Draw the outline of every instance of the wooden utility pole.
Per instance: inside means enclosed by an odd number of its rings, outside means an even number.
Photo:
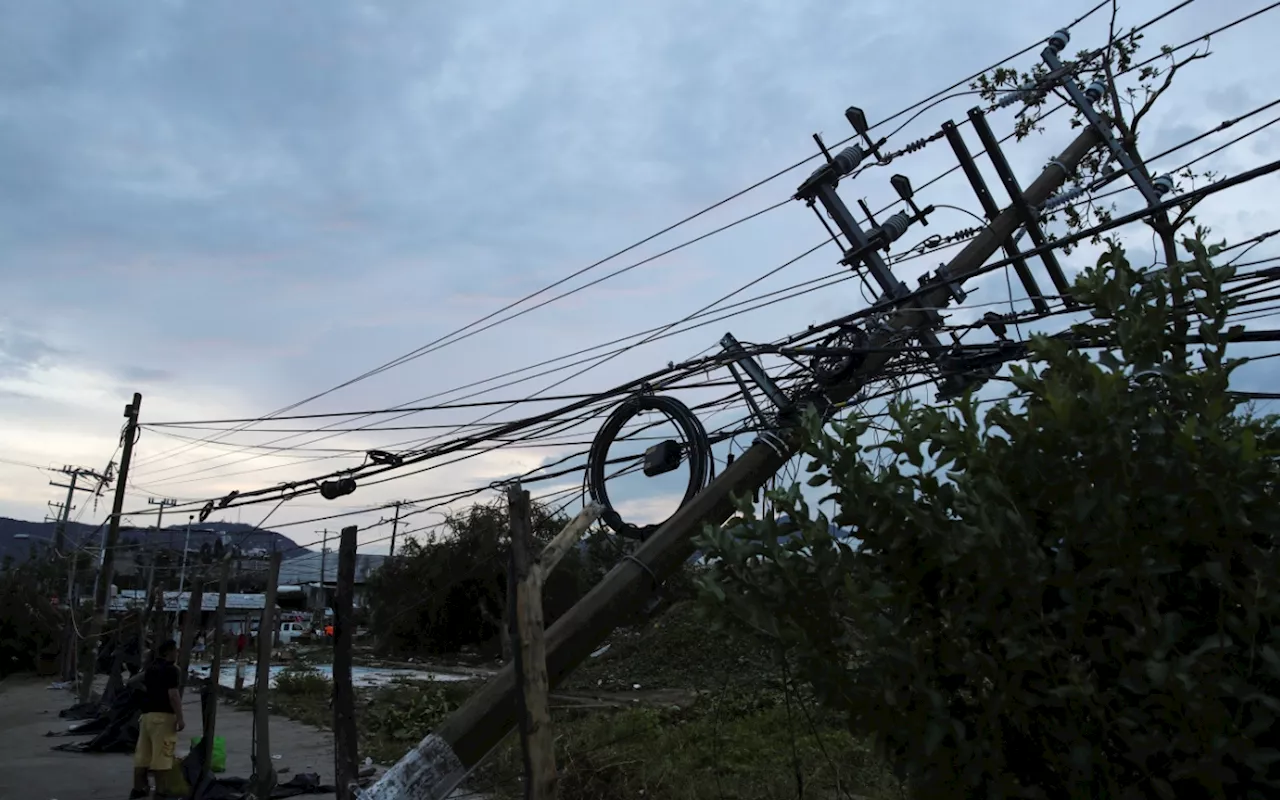
[[[282,554],[273,551],[270,556],[263,610],[260,621],[257,644],[257,662],[255,668],[254,720],[256,735],[256,749],[253,755],[253,780],[250,785],[254,790],[255,797],[265,800],[270,797],[276,783],[276,775],[271,757],[269,732],[270,702],[270,666],[276,628],[276,607],[277,587]]]
[[[575,546],[588,529],[599,519],[604,510],[601,505],[593,503],[588,505],[563,528],[542,551],[535,561],[541,575],[541,579],[545,582],[546,578],[554,569],[566,553]]]
[[[352,648],[354,628],[354,593],[357,547],[357,526],[349,526],[341,529],[336,583],[333,676],[333,691],[335,778],[337,800],[354,800],[358,795],[358,744],[355,714],[355,695],[352,683]]]
[[[203,612],[203,576],[198,574],[192,576],[186,616],[183,623],[179,654],[180,689],[184,688],[188,679],[192,649]]]
[[[760,486],[795,454],[799,438],[793,430],[766,432],[689,503],[685,504],[546,632],[548,680],[553,688],[606,638],[624,612],[651,596],[661,582],[694,553],[690,538],[707,524],[720,525],[734,513],[732,498]],[[502,669],[365,792],[365,800],[441,800],[460,784],[466,775],[517,723],[518,686],[515,669]],[[888,316],[887,328],[870,337],[866,359],[851,378],[825,392],[835,404],[854,397],[867,379],[881,373],[891,358],[901,352],[901,331],[928,324],[928,309],[944,308],[952,301],[952,288],[978,272],[1022,223],[1019,210],[1007,207],[946,265],[945,277],[929,281],[919,295]],[[1022,194],[1027,204],[1037,208],[1057,190],[1102,139],[1094,128],[1086,127]]]
[[[103,559],[95,593],[93,612],[87,635],[91,648],[95,648],[103,630],[107,616],[111,582],[114,577],[115,550],[118,542],[121,517],[134,443],[137,437],[142,394],[134,393],[132,402],[125,407],[124,414],[126,422],[122,435],[121,460],[103,553]],[[83,666],[79,691],[79,702],[87,702],[91,693],[97,658],[89,657]]]
[[[210,773],[220,688],[220,677],[222,646],[222,632],[225,622],[226,604],[231,572],[231,558],[229,552],[222,560],[220,567],[219,598],[215,615],[215,632],[214,641],[208,643],[211,653],[209,676],[204,688],[208,695],[208,702],[202,702],[204,714],[200,746],[203,754],[200,779],[201,785]]]
[[[517,482],[508,489],[511,559],[515,590],[512,620],[514,659],[521,716],[520,726],[525,772],[526,800],[551,800],[555,797],[557,777],[548,705],[549,686],[546,669],[542,597],[542,570],[533,563],[533,543],[530,498]]]

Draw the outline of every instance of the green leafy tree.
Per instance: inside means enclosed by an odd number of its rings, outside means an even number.
[[[899,403],[892,406],[893,431],[880,446],[865,445],[866,421],[829,425],[811,414],[803,433],[811,486],[825,487],[836,503],[835,523],[853,530],[854,540],[834,539],[826,516],[814,515],[798,484],[771,494],[775,511],[759,519],[744,501],[739,525],[705,532],[699,544],[716,559],[702,589],[723,618],[766,633],[789,650],[822,703],[845,714],[853,732],[873,738],[916,797],[1128,798],[1269,797],[1280,793],[1280,496],[1280,424],[1239,407],[1228,382],[1241,360],[1228,358],[1230,296],[1221,290],[1232,268],[1215,266],[1202,236],[1181,242],[1191,257],[1171,270],[1136,271],[1115,243],[1075,285],[1094,317],[1063,336],[1034,338],[1029,366],[1012,370],[1010,397],[984,408],[970,395],[948,408]],[[1187,353],[1192,369],[1177,367],[1187,342],[1170,325],[1169,280],[1183,280],[1198,333]]]
[[[504,640],[509,536],[508,514],[505,502],[491,505],[480,504],[447,518],[440,532],[428,541],[410,540],[371,577],[368,591],[371,629],[385,651],[407,654],[455,653],[465,646],[478,647],[501,641],[505,658],[508,645]],[[582,555],[575,549],[566,554],[544,586],[544,609],[548,624],[569,608],[591,585]],[[542,547],[562,529],[569,519],[535,504],[532,512],[535,546]]]
[[[64,562],[47,558],[33,550],[26,562],[18,566],[8,556],[0,569],[0,678],[12,673],[35,669],[38,655],[52,650],[63,625],[65,610],[54,606],[51,599],[56,596],[65,607],[65,588],[60,582],[65,582]]]

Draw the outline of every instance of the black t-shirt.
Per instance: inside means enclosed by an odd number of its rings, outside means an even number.
[[[145,690],[141,713],[175,713],[167,693],[171,689],[177,689],[179,685],[179,675],[178,668],[173,662],[157,659],[146,669],[143,679]]]

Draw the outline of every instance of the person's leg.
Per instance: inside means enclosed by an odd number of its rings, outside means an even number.
[[[176,715],[171,714],[157,714],[153,729],[154,735],[149,766],[151,771],[157,774],[157,785],[159,785],[160,774],[165,773],[174,768],[177,742]]]
[[[130,794],[130,800],[136,800],[147,797],[149,793],[148,770],[153,758],[153,742],[151,734],[151,714],[144,714],[140,716],[138,738],[134,756],[133,769],[133,788]]]

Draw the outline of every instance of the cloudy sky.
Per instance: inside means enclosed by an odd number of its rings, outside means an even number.
[[[938,0],[649,2],[612,7],[575,0],[466,4],[316,0],[262,3],[0,0],[0,485],[0,515],[38,520],[58,494],[38,466],[103,467],[114,454],[124,403],[141,391],[144,423],[260,416],[330,388],[489,314],[813,153],[812,132],[837,141],[849,133],[842,110],[858,104],[873,123],[1042,38],[1094,6],[1092,0],[991,0],[979,6]],[[744,341],[764,341],[865,305],[853,281],[635,348],[561,384],[583,367],[476,382],[682,319],[821,242],[825,234],[812,212],[795,203],[307,404],[294,413],[386,408],[419,400],[500,399],[597,391],[708,349],[729,329]],[[359,464],[363,449],[428,438],[448,429],[331,436],[237,433],[198,447],[171,434],[200,438],[204,429],[147,428],[139,441],[126,511],[146,509],[148,496],[198,500]],[[1275,99],[1280,63],[1264,56],[1280,34],[1280,10],[1214,37],[1212,58],[1189,67],[1145,124],[1144,148],[1162,150]],[[572,452],[567,436],[553,448],[507,448],[326,503],[315,496],[279,508],[270,524],[307,543],[325,523],[303,521],[332,512],[480,486]],[[810,167],[793,172],[543,295],[542,301],[787,198]],[[1278,181],[1272,177],[1204,203],[1201,218],[1231,242],[1280,226],[1268,207]],[[1181,44],[1268,3],[1198,0],[1149,29],[1146,46]],[[832,245],[754,285],[729,302],[774,292],[839,270]],[[1074,135],[1063,118],[1008,152],[1026,182]],[[1229,175],[1274,158],[1280,138],[1271,128],[1199,164]],[[924,113],[889,143],[898,147],[964,115],[976,99],[962,95]],[[457,425],[498,410],[497,420],[553,406],[483,408],[416,414],[393,425]],[[894,166],[920,184],[955,164],[941,141]],[[884,170],[872,170],[844,191],[879,208],[894,200]],[[958,172],[921,193],[926,202],[978,207]],[[1173,167],[1274,116],[1272,109],[1160,163]],[[1172,0],[1125,0],[1121,25],[1139,24],[1175,4]],[[669,490],[640,486],[621,499],[633,513],[653,513]],[[1077,26],[1071,52],[1105,42],[1106,12]],[[974,224],[963,212],[941,209],[928,232],[944,233]],[[1003,277],[978,283],[973,303],[1007,301]],[[1276,388],[1260,365],[1240,377],[1250,389]],[[222,513],[221,518],[257,523],[270,505]],[[923,258],[899,272],[908,283],[934,264]],[[76,514],[97,522],[108,508],[88,502]],[[999,134],[1011,129],[1011,110],[992,116]],[[1133,231],[1133,249],[1150,251],[1149,234]],[[318,428],[328,419],[258,427]],[[364,536],[370,553],[386,546],[373,530]],[[1063,260],[1074,271],[1090,258],[1083,252]],[[376,511],[349,520],[369,524],[384,514]],[[1039,49],[1014,62],[1029,69]]]

